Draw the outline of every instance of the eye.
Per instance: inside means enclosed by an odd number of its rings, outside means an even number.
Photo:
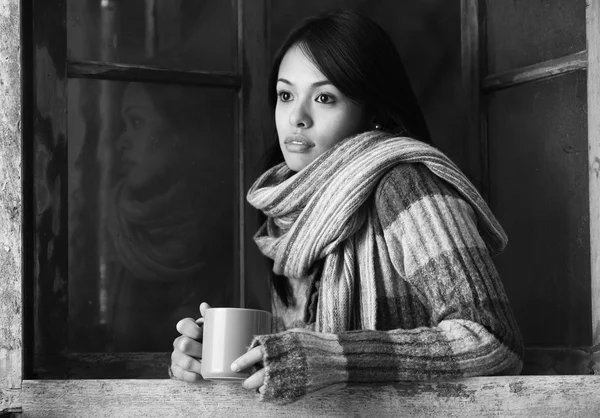
[[[143,117],[136,115],[131,114],[127,119],[128,125],[133,129],[139,129],[143,125],[145,121]]]
[[[334,102],[335,101],[333,96],[329,94],[325,93],[320,93],[316,99],[317,102],[324,104],[330,104]]]
[[[278,99],[284,102],[290,101],[292,97],[290,93],[286,91],[281,91],[279,92],[278,93]]]

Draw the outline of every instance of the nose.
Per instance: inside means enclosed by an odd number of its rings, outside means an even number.
[[[312,120],[306,104],[300,102],[293,108],[290,114],[290,124],[295,127],[300,128],[309,128],[312,124]]]
[[[131,142],[127,131],[126,129],[122,131],[117,140],[116,146],[119,153],[122,153],[127,150],[131,147]]]

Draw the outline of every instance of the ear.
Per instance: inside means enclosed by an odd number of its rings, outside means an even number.
[[[382,126],[375,115],[372,115],[368,120],[368,129],[371,130],[378,130],[382,129]]]

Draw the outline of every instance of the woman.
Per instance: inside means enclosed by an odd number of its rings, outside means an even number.
[[[288,402],[336,382],[376,382],[466,376],[520,373],[523,350],[519,331],[500,280],[490,258],[506,246],[506,236],[479,194],[452,162],[440,152],[425,143],[429,136],[399,57],[389,37],[374,22],[350,11],[308,19],[293,31],[276,56],[269,91],[274,106],[278,141],[285,162],[270,167],[250,189],[247,200],[268,217],[254,238],[263,254],[273,261],[273,312],[276,319],[275,334],[256,336],[249,351],[234,362],[232,370],[264,365],[242,383],[245,389],[257,389],[265,401]],[[170,372],[177,378],[189,381],[200,379],[201,331],[192,318],[186,318],[176,325],[182,335],[175,340]]]
[[[224,305],[231,304],[232,276],[222,266],[231,264],[230,258],[232,206],[209,208],[206,203],[223,193],[221,184],[214,180],[215,173],[229,174],[232,170],[228,141],[214,141],[224,136],[223,129],[227,124],[207,115],[211,106],[220,106],[223,96],[211,91],[190,92],[189,88],[169,85],[130,83],[125,88],[121,104],[122,131],[116,143],[119,173],[111,192],[110,212],[106,222],[110,240],[112,259],[108,266],[110,316],[109,324],[111,347],[114,351],[165,351],[169,349],[169,336],[176,336],[172,324],[183,316],[194,315],[198,299],[209,299]],[[219,286],[215,285],[214,276],[220,277]]]

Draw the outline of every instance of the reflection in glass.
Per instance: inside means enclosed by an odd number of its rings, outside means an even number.
[[[233,92],[169,85],[82,80],[69,80],[69,338],[71,351],[169,351],[176,334],[175,323],[186,316],[198,317],[198,304],[204,300],[215,306],[232,306],[234,283],[234,189]]]
[[[67,0],[67,36],[68,56],[70,60],[82,60],[105,61],[128,64],[142,64],[185,69],[197,69],[209,71],[222,70],[233,70],[236,44],[235,17],[231,1],[208,0]]]

